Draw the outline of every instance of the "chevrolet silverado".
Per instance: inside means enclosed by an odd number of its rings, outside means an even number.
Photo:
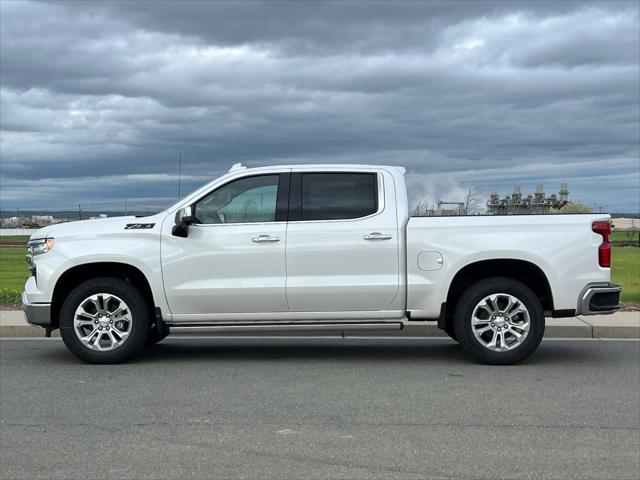
[[[610,283],[610,218],[607,214],[502,216],[410,217],[403,167],[359,165],[313,165],[246,168],[236,164],[227,174],[204,186],[161,213],[145,217],[120,217],[59,224],[43,228],[31,236],[27,258],[31,271],[22,298],[27,321],[51,331],[58,328],[65,344],[78,358],[91,363],[126,362],[146,345],[158,342],[169,334],[171,327],[207,327],[213,331],[260,332],[339,330],[401,330],[409,322],[435,322],[476,361],[492,364],[511,364],[524,360],[540,345],[547,317],[613,313],[619,306],[620,286]]]

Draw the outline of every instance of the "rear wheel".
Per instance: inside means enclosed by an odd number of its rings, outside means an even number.
[[[61,337],[71,352],[83,361],[90,363],[118,363],[126,361],[139,352],[147,340],[150,322],[150,307],[141,292],[133,285],[122,279],[110,277],[99,277],[87,281],[79,285],[68,295],[61,308],[59,320]]]
[[[545,329],[544,312],[539,300],[529,288],[520,282],[509,278],[495,277],[477,282],[466,290],[457,304],[454,317],[454,331],[465,351],[481,363],[494,364],[515,364],[525,359],[532,354],[541,342]]]

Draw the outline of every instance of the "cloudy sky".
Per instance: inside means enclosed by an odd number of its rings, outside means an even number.
[[[177,197],[178,153],[183,157],[182,193],[224,172],[236,161],[250,165],[319,162],[397,164],[407,166],[412,198],[457,200],[466,184],[474,184],[485,196],[495,189],[506,195],[516,183],[526,191],[543,182],[548,193],[557,191],[560,181],[568,181],[571,198],[617,211],[640,211],[640,23],[638,2],[381,2],[105,2],[34,2],[1,0],[0,4],[1,194],[2,208],[68,208],[78,204],[102,208],[120,208],[126,196],[131,207],[158,207],[169,203]]]

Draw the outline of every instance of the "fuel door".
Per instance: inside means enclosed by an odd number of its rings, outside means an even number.
[[[441,269],[443,265],[443,257],[441,253],[437,251],[424,251],[418,254],[418,266],[420,270],[427,271],[433,271]]]

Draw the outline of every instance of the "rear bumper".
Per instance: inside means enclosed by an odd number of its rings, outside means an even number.
[[[589,284],[581,293],[578,304],[578,314],[585,315],[608,314],[616,312],[620,307],[619,299],[621,290],[621,286],[616,284],[607,283],[601,284]]]
[[[25,317],[28,323],[46,328],[50,327],[51,323],[51,303],[29,303],[26,292],[22,292],[22,306]]]

